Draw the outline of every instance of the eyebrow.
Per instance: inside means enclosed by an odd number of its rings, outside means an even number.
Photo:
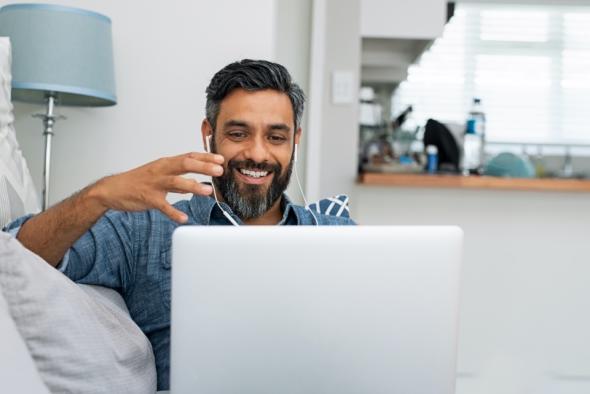
[[[249,126],[247,122],[239,120],[229,120],[225,122],[224,123],[223,127],[225,128],[232,127],[241,127],[248,128]]]
[[[248,122],[240,120],[232,119],[231,119],[223,123],[223,128],[226,129],[230,127],[237,127],[250,128],[250,126]],[[287,124],[283,123],[270,124],[269,129],[279,131],[289,132],[292,129]]]
[[[283,131],[288,132],[292,129],[286,124],[282,123],[278,123],[276,124],[271,124],[269,128],[272,130]]]

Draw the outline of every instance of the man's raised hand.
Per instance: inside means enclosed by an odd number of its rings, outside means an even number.
[[[212,193],[212,187],[182,176],[191,173],[213,176],[220,176],[223,172],[223,156],[215,154],[192,152],[176,156],[162,158],[126,172],[104,178],[95,184],[95,193],[101,203],[108,209],[127,211],[139,211],[149,209],[158,209],[176,222],[183,223],[188,219],[184,213],[176,209],[166,201],[166,197],[169,192],[180,193],[189,193],[206,196]]]

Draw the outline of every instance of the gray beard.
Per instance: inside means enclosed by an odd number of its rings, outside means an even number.
[[[280,175],[280,170],[273,172],[273,179],[265,194],[263,186],[257,185],[244,185],[240,188],[234,173],[234,168],[229,162],[228,167],[222,176],[213,178],[214,185],[221,194],[225,202],[232,210],[235,214],[243,220],[258,218],[267,212],[280,198],[288,186],[293,167],[293,160],[291,160],[285,174]]]

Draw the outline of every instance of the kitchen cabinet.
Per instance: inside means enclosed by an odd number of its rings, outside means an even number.
[[[364,83],[379,83],[396,84],[405,79],[407,75],[407,70],[429,46],[434,39],[441,36],[447,19],[447,2],[443,0],[361,0],[361,13],[362,63],[361,78]]]
[[[366,38],[420,39],[431,40],[441,35],[446,21],[446,0],[361,0],[361,37]]]

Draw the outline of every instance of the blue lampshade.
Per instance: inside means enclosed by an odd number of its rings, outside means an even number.
[[[13,56],[12,97],[16,100],[37,103],[44,103],[48,93],[55,93],[58,104],[69,106],[107,106],[116,104],[111,27],[111,20],[102,14],[75,8],[54,5],[38,4],[14,4],[0,8],[0,36],[7,36],[11,39]]]

